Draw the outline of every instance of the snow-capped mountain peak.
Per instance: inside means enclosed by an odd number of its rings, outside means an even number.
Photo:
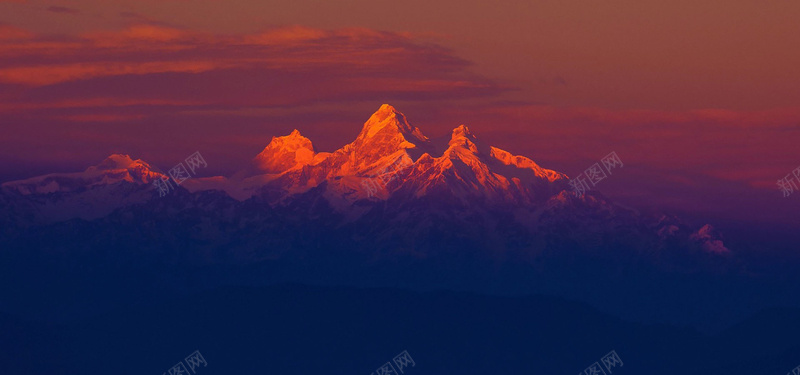
[[[125,154],[112,154],[97,165],[89,167],[84,172],[66,173],[55,173],[17,181],[8,182],[2,185],[3,187],[24,195],[35,194],[46,194],[60,192],[68,192],[77,191],[98,186],[111,185],[123,182],[138,184],[148,184],[154,180],[165,176],[155,170],[147,163],[139,159],[134,160]]]
[[[346,176],[363,176],[370,175],[373,170],[388,167],[400,161],[412,162],[418,159],[424,152],[433,153],[433,147],[430,141],[420,130],[409,123],[404,115],[388,104],[384,104],[366,121],[356,139],[333,153],[319,164],[319,169],[313,174],[319,178],[328,178]]]
[[[266,148],[253,159],[253,165],[259,172],[273,174],[278,173],[282,173],[290,169],[300,167],[311,163],[314,159],[315,153],[311,140],[301,135],[299,131],[295,129],[288,136],[273,137],[271,141]]]
[[[127,169],[131,165],[135,163],[135,162],[128,154],[112,154],[101,162],[101,163],[95,166],[89,167],[89,169],[104,170],[123,169]],[[140,160],[136,161],[137,162],[144,163]]]
[[[448,148],[444,153],[445,157],[454,153],[463,154],[461,158],[467,157],[468,159],[470,154],[475,155],[485,153],[488,148],[479,141],[476,136],[471,133],[468,127],[464,125],[460,125],[452,131],[451,138],[448,144]]]
[[[462,124],[454,129],[452,132],[451,139],[449,145],[457,144],[464,145],[471,143],[475,144],[477,141],[477,139],[467,126]]]
[[[375,138],[381,135],[394,137],[399,133],[403,138],[412,143],[416,142],[421,143],[427,142],[428,138],[417,128],[409,124],[404,114],[401,113],[392,106],[388,104],[383,104],[365,123],[357,140],[374,140],[381,141]]]
[[[19,206],[30,216],[41,222],[55,222],[75,218],[92,219],[102,217],[123,206],[144,202],[152,198],[154,187],[149,185],[153,181],[167,176],[156,171],[147,163],[141,160],[134,160],[127,154],[112,154],[100,163],[81,172],[67,173],[55,173],[2,184],[2,193],[24,197]]]

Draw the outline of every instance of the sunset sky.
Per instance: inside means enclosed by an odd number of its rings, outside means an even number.
[[[276,135],[284,135],[296,128],[313,141],[317,151],[331,151],[352,140],[370,114],[383,103],[393,104],[430,137],[444,136],[462,122],[485,141],[573,177],[613,150],[625,163],[625,168],[598,187],[605,194],[635,207],[694,213],[708,218],[768,221],[789,225],[799,225],[800,192],[784,199],[775,183],[800,165],[800,3],[795,0],[619,1],[609,2],[516,0],[504,2],[342,0],[277,2],[248,0],[80,0],[56,2],[0,0],[0,182],[48,173],[83,170],[113,153],[125,153],[166,169],[198,149],[210,164],[206,174],[230,174],[242,167]]]

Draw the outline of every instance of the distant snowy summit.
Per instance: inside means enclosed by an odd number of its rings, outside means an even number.
[[[113,154],[97,165],[89,167],[84,172],[66,173],[54,173],[22,180],[4,183],[2,187],[16,192],[23,195],[29,195],[74,192],[91,188],[97,186],[113,185],[124,181],[129,183],[148,184],[164,175],[153,170],[150,164],[138,159],[133,161],[129,155],[119,154]]]

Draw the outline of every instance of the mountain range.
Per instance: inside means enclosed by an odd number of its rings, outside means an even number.
[[[689,233],[673,218],[641,218],[636,212],[613,204],[596,192],[577,194],[569,188],[569,176],[543,167],[527,157],[515,155],[482,142],[464,125],[455,128],[448,140],[433,141],[408,122],[405,116],[385,103],[367,121],[354,141],[333,152],[315,152],[312,142],[296,130],[286,136],[276,137],[252,160],[251,164],[232,176],[188,179],[180,186],[190,193],[221,192],[239,202],[254,201],[276,207],[293,207],[312,201],[330,208],[329,214],[340,215],[345,219],[339,225],[346,225],[375,213],[378,206],[394,209],[383,214],[385,219],[404,220],[413,227],[421,227],[428,215],[443,215],[459,222],[479,214],[486,223],[501,219],[481,214],[491,211],[509,221],[509,226],[521,226],[530,231],[559,222],[570,221],[589,230],[630,225],[647,226],[649,232],[663,241],[683,234],[710,252],[720,254],[730,252],[710,225]],[[93,220],[107,216],[118,209],[148,202],[157,197],[153,182],[170,177],[148,163],[123,154],[115,154],[82,172],[51,174],[2,184],[2,201],[6,214],[4,218],[9,224],[51,224],[75,218]],[[409,213],[421,209],[429,211],[416,219]]]
[[[453,130],[449,139],[429,139],[392,106],[383,105],[366,121],[354,141],[333,152],[316,152],[311,141],[297,132],[275,138],[234,175],[187,179],[165,195],[155,185],[171,176],[141,160],[118,153],[82,172],[51,174],[3,184],[0,190],[0,253],[5,280],[25,286],[25,291],[4,291],[18,312],[46,314],[39,301],[25,300],[24,294],[53,293],[46,281],[73,286],[79,295],[92,288],[118,286],[120,275],[136,275],[127,280],[141,289],[184,288],[213,285],[294,282],[341,285],[456,289],[508,293],[549,293],[579,299],[636,317],[646,310],[660,319],[681,308],[672,303],[685,291],[705,288],[731,298],[738,280],[749,273],[735,249],[729,249],[711,224],[692,229],[679,218],[666,215],[649,216],[613,203],[595,190],[580,194],[571,189],[568,175],[541,167],[531,159],[485,144],[463,124]],[[658,286],[669,278],[675,284],[662,303],[642,307],[630,297],[601,298],[602,288],[638,289],[633,295],[647,294],[644,285]],[[741,309],[722,312],[714,320],[741,318]],[[61,300],[60,311],[86,307],[76,302]],[[713,304],[716,299],[703,296],[698,304]]]

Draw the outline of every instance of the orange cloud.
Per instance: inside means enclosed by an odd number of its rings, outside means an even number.
[[[0,69],[0,82],[13,83],[18,83],[37,86],[47,85],[62,82],[106,76],[129,75],[136,75],[171,72],[196,73],[222,68],[226,65],[210,61],[164,61],[158,62],[131,63],[127,62],[87,63],[81,63],[65,65],[52,65],[45,67],[19,67]]]
[[[189,43],[201,36],[206,35],[196,32],[192,32],[169,27],[147,24],[133,25],[126,29],[118,31],[108,31],[88,33],[81,35],[82,38],[93,43],[93,47],[118,47],[131,44],[138,44],[144,42],[179,43]],[[154,48],[162,49],[168,46],[164,45],[155,45]]]
[[[154,25],[136,25],[124,30],[88,33],[77,36],[58,39],[37,37],[18,29],[0,29],[0,57],[8,57],[8,62],[0,64],[0,83],[11,83],[38,86],[110,76],[162,73],[193,73],[238,68],[278,69],[295,71],[335,67],[342,69],[368,69],[386,72],[390,70],[428,72],[460,70],[468,64],[441,47],[414,44],[413,39],[399,34],[362,29],[348,29],[329,31],[297,26],[273,29],[258,34],[240,35],[217,35]]]
[[[266,31],[265,32],[253,35],[247,35],[241,38],[241,44],[252,44],[267,45],[284,43],[288,41],[296,42],[318,40],[327,36],[326,32],[318,29],[311,28],[300,26],[292,26],[283,28]]]
[[[81,109],[87,109],[125,107],[164,106],[184,107],[205,105],[210,103],[198,101],[180,100],[148,99],[131,99],[109,98],[92,98],[79,100],[65,99],[41,103],[37,102],[32,102],[0,103],[0,112],[13,113],[17,113],[35,110],[52,109],[59,110],[66,109],[70,110]]]

